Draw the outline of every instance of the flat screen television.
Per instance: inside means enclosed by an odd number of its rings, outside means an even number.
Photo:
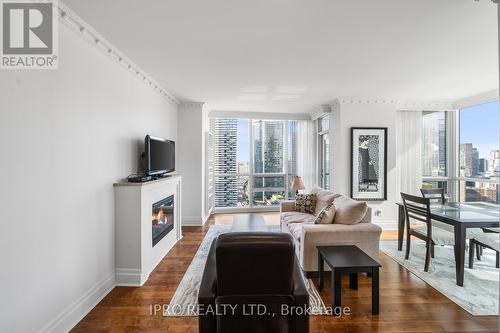
[[[173,141],[147,135],[145,139],[145,149],[146,175],[151,176],[158,176],[175,171],[175,142]]]

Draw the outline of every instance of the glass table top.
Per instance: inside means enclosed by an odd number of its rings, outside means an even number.
[[[436,204],[431,204],[431,213],[455,220],[466,222],[494,222],[500,220],[500,210],[499,206],[491,204],[477,202],[479,203],[458,203]]]

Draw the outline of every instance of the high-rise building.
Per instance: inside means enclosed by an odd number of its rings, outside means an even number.
[[[214,125],[214,135],[215,161],[214,165],[215,169],[215,174],[226,174],[230,173],[237,174],[237,119],[216,119]],[[236,207],[238,198],[237,187],[237,176],[218,176],[215,180],[215,205],[218,207]]]
[[[490,152],[490,159],[488,163],[488,170],[487,172],[490,177],[500,177],[500,150],[495,150]]]
[[[279,173],[283,172],[284,152],[284,144],[283,140],[284,136],[284,121],[265,121],[264,124],[264,172],[267,173]]]
[[[422,143],[422,171],[424,176],[446,176],[446,158],[447,154],[446,149],[446,112],[423,112]]]
[[[471,177],[473,174],[473,150],[472,143],[462,143],[464,144],[460,144],[460,168],[462,172],[463,170],[463,176],[467,177]]]
[[[289,121],[288,124],[288,174],[293,175],[297,175],[297,149],[298,123],[297,121]]]
[[[284,121],[266,121],[260,120],[253,122],[253,148],[254,152],[253,156],[254,160],[254,173],[282,173],[284,164]]]
[[[487,160],[483,158],[479,158],[477,161],[478,168],[478,172],[477,170],[479,176],[484,176],[488,170],[488,160]]]

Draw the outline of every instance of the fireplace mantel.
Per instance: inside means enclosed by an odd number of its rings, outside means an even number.
[[[142,286],[146,281],[153,270],[168,252],[182,237],[180,224],[181,218],[181,187],[182,179],[179,174],[144,183],[130,183],[125,181],[114,184],[115,200],[115,259],[116,285],[123,286]],[[174,196],[174,220],[173,229],[166,234],[161,240],[153,246],[152,233],[152,205],[172,195]]]

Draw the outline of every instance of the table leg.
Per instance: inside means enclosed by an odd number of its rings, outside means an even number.
[[[398,251],[401,251],[402,249],[404,232],[405,224],[405,219],[404,206],[400,205],[398,211]]]
[[[350,273],[349,276],[349,288],[354,290],[358,290],[358,273]]]
[[[318,277],[319,279],[318,288],[320,292],[323,289],[324,285],[324,261],[321,254],[318,251]]]
[[[331,282],[332,284],[332,304],[333,308],[336,308],[341,306],[341,273],[339,269],[332,268]]]
[[[378,315],[379,313],[379,267],[373,267],[372,270],[372,314],[374,315]]]
[[[455,247],[454,245],[455,255],[456,277],[456,282],[458,286],[463,286],[464,274],[465,247],[466,228],[461,225],[455,225],[454,229]]]

